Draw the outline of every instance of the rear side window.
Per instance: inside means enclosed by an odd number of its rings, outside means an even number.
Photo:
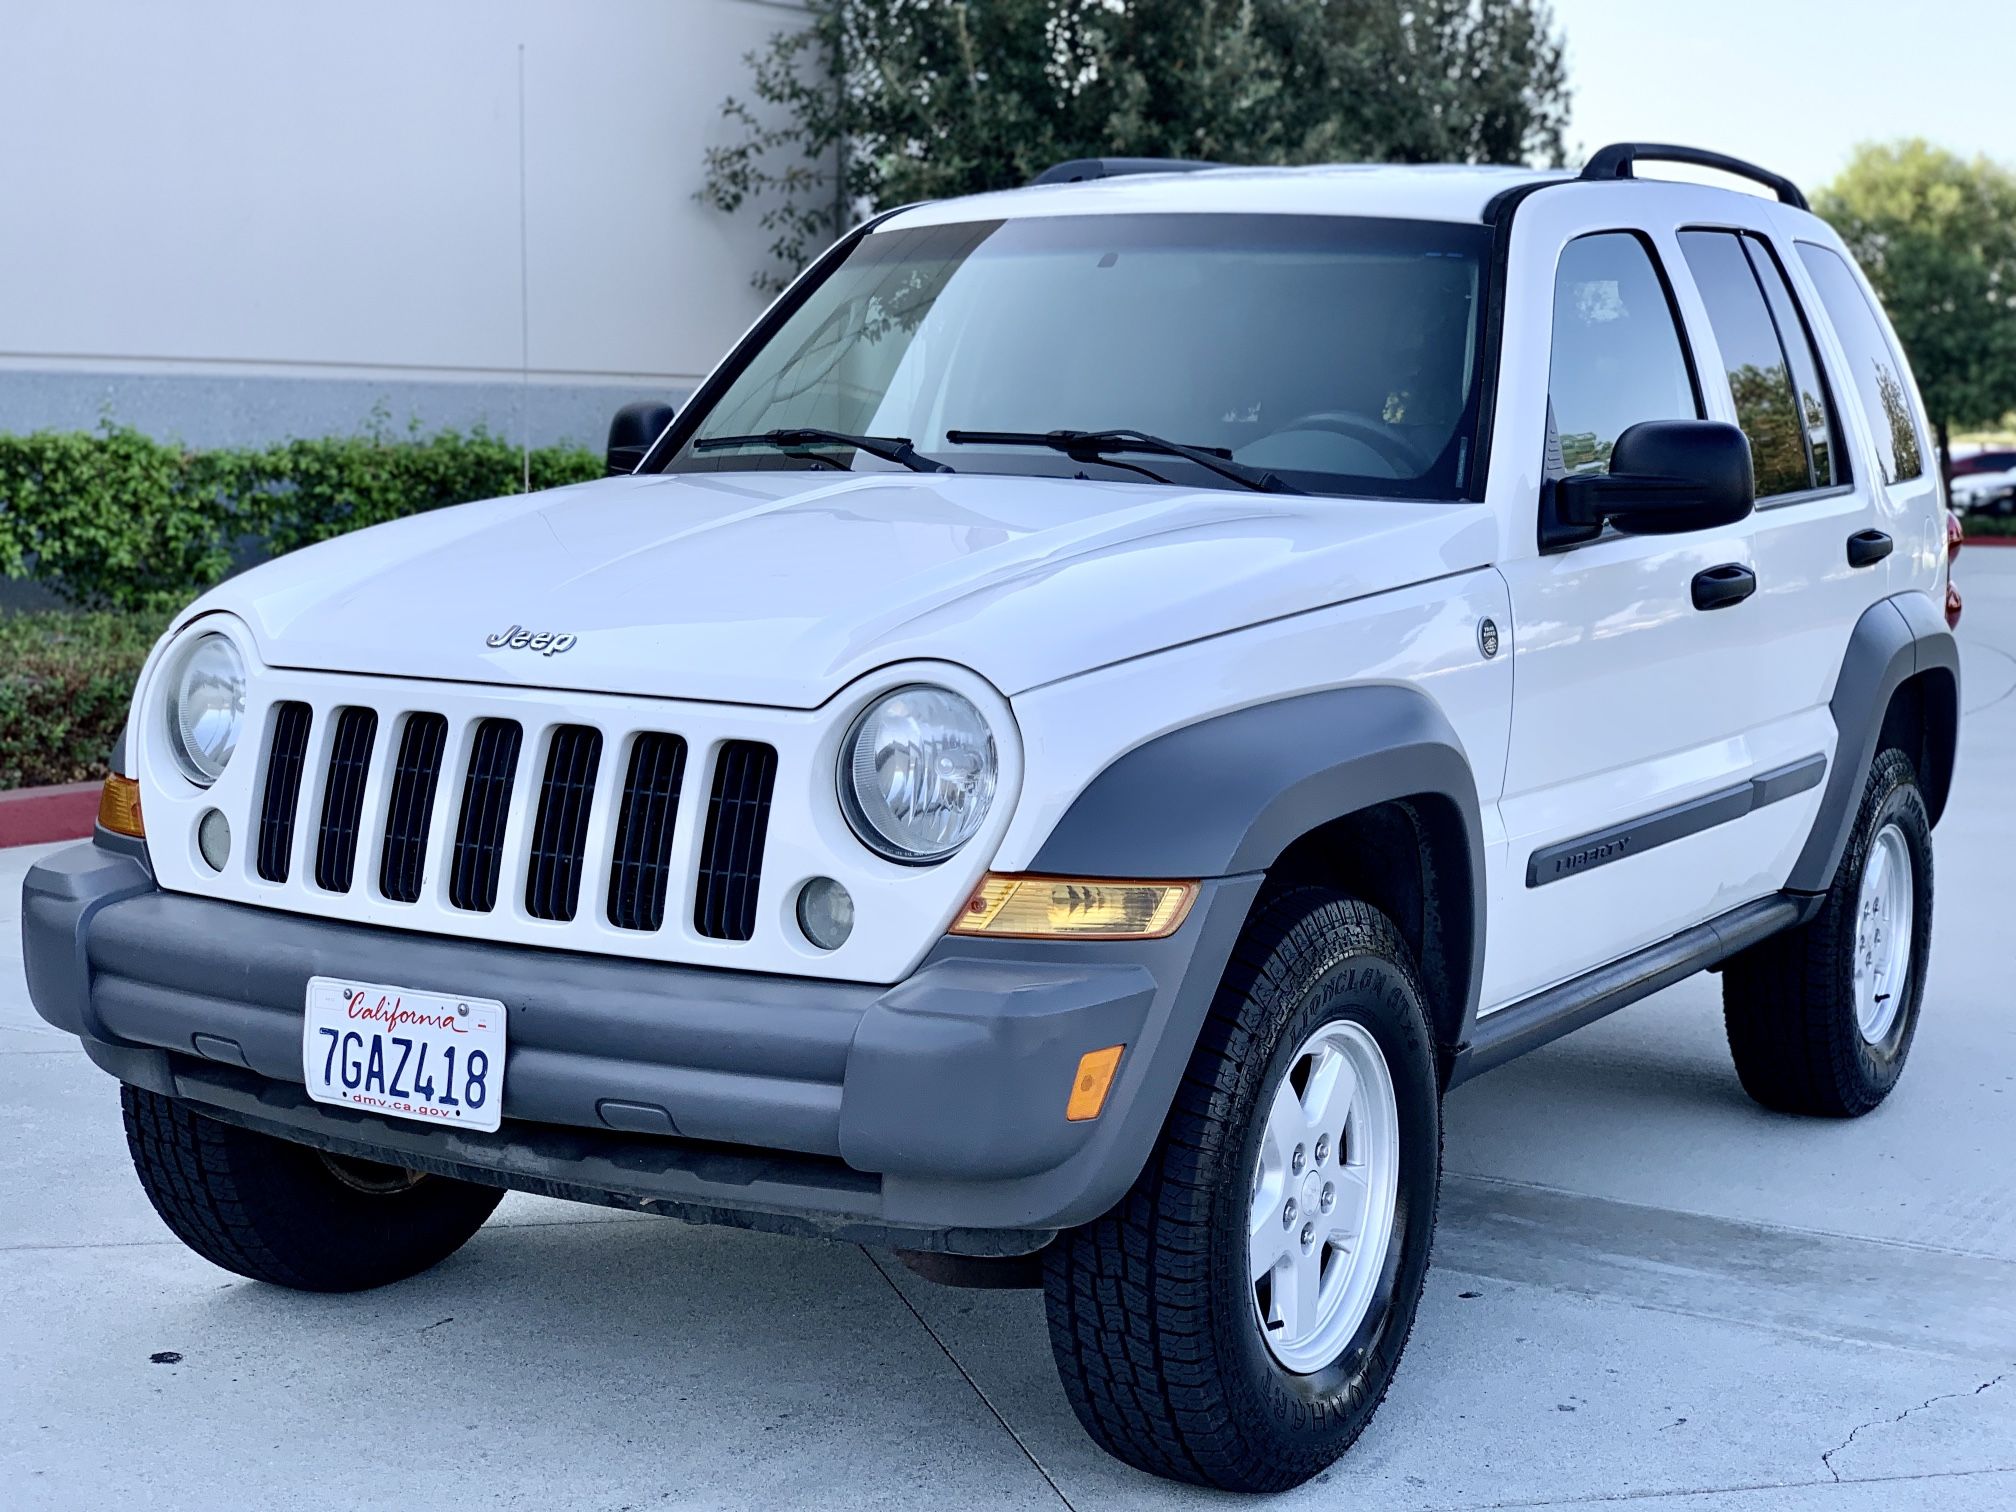
[[[1799,243],[1799,254],[1819,292],[1822,303],[1846,353],[1857,394],[1870,426],[1884,483],[1891,484],[1919,477],[1924,469],[1917,428],[1902,377],[1903,364],[1886,337],[1852,271],[1838,253],[1816,244]]]
[[[1808,322],[1799,307],[1775,251],[1756,237],[1745,237],[1743,244],[1768,300],[1790,365],[1799,411],[1803,421],[1815,487],[1821,488],[1850,481],[1845,450],[1840,443],[1839,418],[1822,372]]]
[[[1678,237],[1710,317],[1723,358],[1739,424],[1750,441],[1757,496],[1764,499],[1829,487],[1835,482],[1833,424],[1809,339],[1774,259],[1757,237],[1726,231],[1688,231]]]
[[[1699,418],[1699,402],[1665,282],[1646,243],[1628,231],[1580,237],[1564,248],[1557,268],[1549,388],[1550,424],[1548,466],[1550,474],[1607,471],[1615,439],[1633,424],[1646,420]]]

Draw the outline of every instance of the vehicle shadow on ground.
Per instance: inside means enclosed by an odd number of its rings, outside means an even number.
[[[146,1382],[171,1399],[187,1395],[209,1421],[272,1417],[275,1377],[285,1377],[290,1453],[319,1464],[352,1440],[371,1443],[383,1469],[419,1470],[447,1434],[453,1451],[509,1460],[514,1478],[531,1474],[567,1505],[600,1505],[601,1494],[684,1505],[831,1505],[836,1484],[874,1489],[877,1505],[1055,1505],[1055,1499],[863,1250],[850,1246],[692,1227],[662,1219],[575,1221],[555,1204],[534,1221],[495,1223],[433,1272],[375,1292],[335,1297],[293,1293],[178,1264],[179,1305],[154,1321],[147,1354],[173,1350],[181,1359]]]

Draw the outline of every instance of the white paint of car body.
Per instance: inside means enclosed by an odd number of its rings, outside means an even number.
[[[1564,183],[1528,199],[1515,219],[1487,494],[1483,503],[1366,501],[1054,478],[773,472],[628,477],[437,511],[313,547],[222,584],[181,618],[220,612],[255,668],[253,720],[275,697],[306,696],[322,710],[353,697],[387,709],[524,710],[529,732],[575,717],[685,733],[695,746],[743,733],[777,744],[782,764],[758,938],[724,943],[673,928],[648,940],[610,928],[586,902],[575,925],[553,926],[508,906],[489,917],[371,897],[382,772],[368,794],[358,887],[348,896],[281,897],[251,874],[244,854],[218,878],[194,854],[194,824],[211,801],[249,817],[260,769],[258,723],[214,793],[197,791],[158,751],[159,706],[142,676],[132,750],[166,887],[428,931],[839,979],[895,981],[922,959],[983,871],[1025,868],[1068,805],[1111,760],[1165,731],[1266,700],[1357,683],[1403,682],[1432,696],[1461,738],[1477,781],[1489,876],[1485,1006],[1507,1003],[1782,885],[1818,809],[1817,789],[1587,876],[1529,890],[1523,874],[1530,851],[1834,748],[1827,701],[1856,614],[1888,592],[1941,590],[1945,546],[1936,472],[1884,489],[1843,353],[1795,250],[1799,240],[1841,246],[1822,221],[1773,202],[1701,185]],[[1770,239],[1813,323],[1853,475],[1849,488],[1764,507],[1738,526],[1674,537],[1613,538],[1553,556],[1536,548],[1554,264],[1569,237],[1634,228],[1658,247],[1715,418],[1734,419],[1714,339],[1674,233],[1697,226],[1749,229]],[[952,862],[897,868],[855,841],[834,803],[833,757],[845,727],[869,696],[927,675],[975,698],[1003,743],[1002,788],[983,830]],[[1474,220],[1498,191],[1549,176],[1493,170],[1324,169],[1147,176],[981,197],[905,211],[892,227],[1015,214],[1265,211]],[[857,898],[856,935],[832,956],[813,951],[787,923],[797,884],[814,873],[837,876]],[[1736,610],[1702,614],[1687,601],[1693,572],[1734,560],[1756,568],[1760,591]],[[496,626],[539,622],[577,637],[564,659],[485,646]],[[1846,536],[1869,525],[1892,533],[1899,549],[1876,569],[1847,568]],[[1489,616],[1513,654],[1484,659],[1476,635]],[[697,836],[688,791],[676,862],[690,867]]]

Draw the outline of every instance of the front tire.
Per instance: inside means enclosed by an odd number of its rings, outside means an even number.
[[[1061,1236],[1046,1254],[1045,1282],[1052,1347],[1067,1396],[1088,1434],[1121,1460],[1152,1473],[1236,1491],[1283,1491],[1321,1472],[1352,1444],[1383,1399],[1414,1321],[1429,1255],[1439,1185],[1441,1129],[1438,1066],[1414,962],[1393,924],[1373,907],[1318,889],[1296,889],[1258,907],[1228,969],[1157,1148],[1129,1194],[1102,1219]]]
[[[121,1088],[128,1144],[140,1182],[163,1221],[189,1248],[214,1264],[251,1279],[304,1291],[348,1293],[408,1278],[444,1260],[478,1230],[504,1195],[501,1190],[331,1154],[207,1118],[184,1102],[128,1085]]]
[[[1930,826],[1912,762],[1901,751],[1887,748],[1874,761],[1848,846],[1818,914],[1803,926],[1760,943],[1729,962],[1722,975],[1725,1023],[1734,1063],[1746,1092],[1766,1108],[1789,1113],[1838,1117],[1861,1116],[1881,1104],[1900,1078],[1919,1020],[1931,934],[1933,886]]]

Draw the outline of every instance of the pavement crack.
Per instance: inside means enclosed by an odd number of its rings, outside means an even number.
[[[1821,1461],[1836,1484],[1844,1479],[1833,1463],[1834,1456],[1846,1451],[1864,1430],[1899,1424],[1909,1417],[1943,1402],[1980,1396],[2016,1374],[2016,1365],[1970,1389],[1939,1394],[1926,1399],[1888,1418],[1875,1418],[1855,1426],[1844,1440],[1822,1454]]]
[[[968,1386],[1010,1438],[1068,1512],[1079,1511],[1013,1425],[1007,1419],[937,1331],[914,1304],[873,1253],[862,1247],[861,1252],[910,1314],[937,1346]]]

